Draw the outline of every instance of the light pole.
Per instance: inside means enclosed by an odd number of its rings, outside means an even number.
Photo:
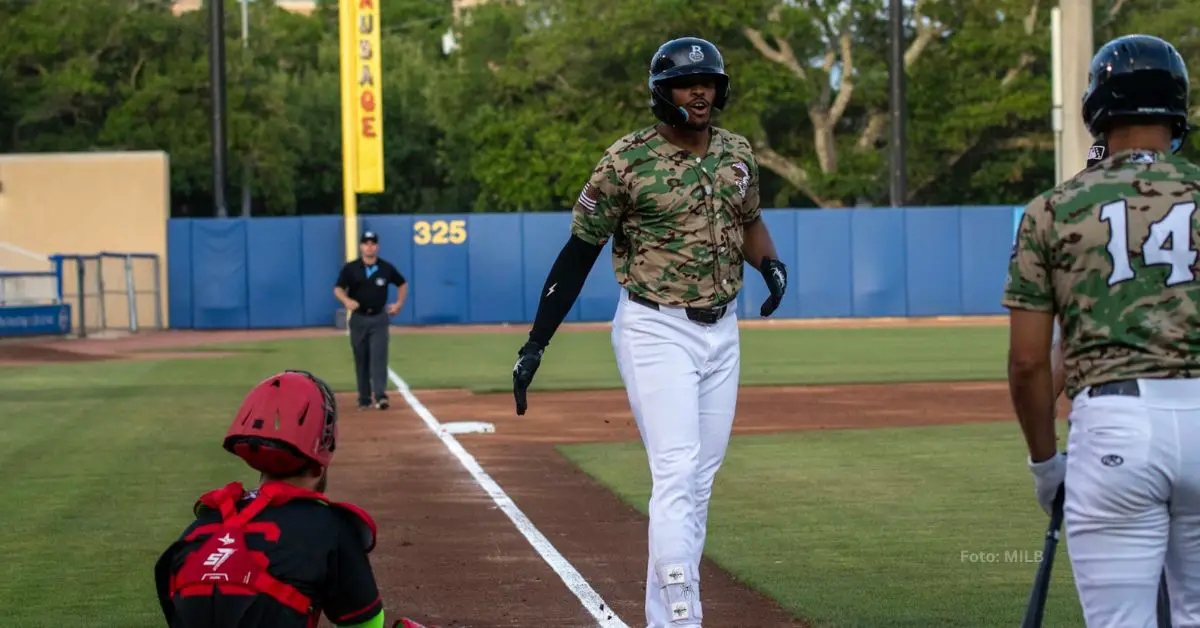
[[[248,156],[243,162],[242,199],[242,216],[248,218],[251,214],[251,166]],[[249,31],[248,16],[248,0],[240,0],[241,10],[241,35],[244,58],[247,56],[248,48]],[[248,90],[248,83],[242,86]],[[246,82],[249,80],[247,74]]]

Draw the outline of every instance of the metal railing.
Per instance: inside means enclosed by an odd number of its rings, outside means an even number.
[[[164,330],[161,263],[157,254],[103,252],[90,255],[74,255],[60,254],[50,256],[60,280],[60,299],[71,305],[76,328],[81,336],[98,331],[125,330],[134,333],[148,328],[146,320],[152,320],[151,330]]]

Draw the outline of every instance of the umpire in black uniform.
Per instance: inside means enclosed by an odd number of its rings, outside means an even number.
[[[334,294],[347,310],[349,334],[356,370],[359,410],[370,407],[373,399],[376,408],[385,409],[389,404],[387,395],[389,331],[390,317],[399,313],[406,299],[408,286],[405,278],[392,264],[378,257],[378,235],[371,231],[365,231],[360,239],[360,257],[343,265],[334,289]],[[395,303],[387,304],[389,283],[398,287],[398,297]]]

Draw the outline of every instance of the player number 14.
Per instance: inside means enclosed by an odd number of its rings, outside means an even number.
[[[1196,202],[1189,201],[1175,204],[1162,219],[1150,225],[1149,233],[1142,244],[1143,263],[1147,266],[1170,265],[1171,271],[1166,281],[1167,286],[1193,281],[1195,277],[1192,267],[1196,262],[1198,254],[1193,248],[1192,237],[1192,218],[1197,208]],[[1110,224],[1110,235],[1107,249],[1112,259],[1113,269],[1108,281],[1109,286],[1134,278],[1128,247],[1128,209],[1125,199],[1101,206],[1100,218]],[[1171,248],[1164,248],[1169,240]]]

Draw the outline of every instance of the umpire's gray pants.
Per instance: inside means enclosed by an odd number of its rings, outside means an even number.
[[[354,312],[349,319],[349,336],[356,368],[358,403],[362,405],[370,405],[374,396],[374,400],[387,398],[389,325],[390,321],[386,312],[370,315]]]

